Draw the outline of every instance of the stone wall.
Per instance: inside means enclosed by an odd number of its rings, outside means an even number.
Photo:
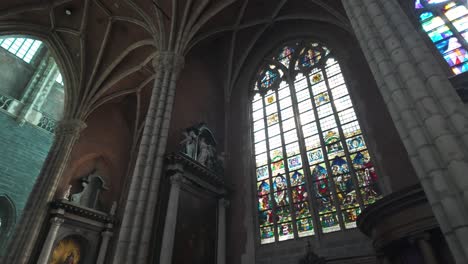
[[[1,82],[0,89],[0,94],[6,95],[12,97],[16,99],[21,99],[22,93],[28,83],[34,72],[34,68],[33,67],[17,57],[6,50],[0,47],[0,78]]]
[[[53,140],[53,135],[46,131],[27,123],[21,126],[10,116],[0,111],[0,148],[1,152],[0,163],[0,194],[6,194],[12,199],[16,207],[17,219],[25,205],[30,192],[41,169]]]

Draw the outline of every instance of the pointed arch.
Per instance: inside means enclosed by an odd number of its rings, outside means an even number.
[[[322,44],[314,41],[298,41],[288,43],[275,51],[271,57],[267,58],[257,73],[252,90],[252,125],[256,170],[255,174],[258,203],[258,222],[260,230],[260,242],[264,244],[301,237],[338,231],[356,227],[355,221],[363,208],[381,198],[382,194],[377,183],[377,175],[349,94],[339,63],[335,58],[333,51]]]

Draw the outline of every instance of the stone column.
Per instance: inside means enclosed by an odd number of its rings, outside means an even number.
[[[378,86],[423,187],[432,208],[457,263],[468,263],[468,202],[468,178],[465,174],[468,170],[468,112],[448,80],[445,72],[401,8],[396,0],[341,0],[344,6],[357,38],[369,64]]]
[[[42,248],[41,253],[38,259],[37,264],[48,264],[49,262],[49,258],[51,254],[56,237],[59,229],[61,225],[64,221],[64,219],[57,217],[53,217],[50,222],[51,222],[51,225],[45,242]]]
[[[0,262],[1,263],[7,263],[24,264],[29,263],[29,259],[34,248],[39,233],[48,213],[48,204],[53,198],[61,176],[68,162],[71,151],[81,132],[86,126],[81,120],[74,119],[61,121],[56,130],[55,138],[44,164],[26,204],[21,218],[15,229],[15,231],[9,244],[6,254]]]
[[[172,264],[172,255],[174,244],[175,235],[177,219],[179,201],[181,185],[183,180],[183,177],[179,172],[171,177],[171,186],[168,205],[166,213],[162,242],[159,264]]]
[[[155,210],[159,192],[159,186],[162,174],[162,168],[166,146],[171,115],[174,101],[177,80],[184,63],[184,58],[178,53],[167,51],[159,51],[152,62],[156,72],[156,76],[143,132],[133,173],[131,177],[129,191],[124,204],[124,213],[114,256],[113,263],[147,263],[149,254],[151,235],[154,222]]]
[[[101,233],[102,239],[96,264],[102,264],[104,263],[110,239],[111,238],[113,234],[111,231],[107,230],[106,230]]]
[[[217,233],[218,231],[217,242],[217,264],[225,264],[226,262],[226,207],[227,207],[229,203],[226,199],[222,198],[218,200],[218,228]]]
[[[412,239],[416,244],[417,245],[426,264],[439,264],[436,257],[435,256],[433,249],[428,240],[430,239],[430,234],[426,233],[423,233],[412,238]]]

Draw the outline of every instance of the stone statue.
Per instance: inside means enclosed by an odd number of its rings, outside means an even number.
[[[109,215],[114,216],[116,212],[117,208],[117,202],[115,201],[113,201],[112,206],[110,210]]]
[[[185,145],[185,149],[184,150],[186,155],[194,159],[197,159],[196,155],[197,151],[197,136],[193,130],[191,129],[184,132],[183,133],[184,137],[185,137],[180,143],[181,145]]]
[[[197,161],[202,164],[206,166],[208,165],[209,158],[212,156],[212,147],[209,145],[207,143],[205,139],[206,138],[201,138],[199,144],[199,152]]]
[[[65,200],[69,201],[70,199],[72,185],[69,185],[65,192],[63,194],[62,199]]]
[[[98,209],[100,192],[107,189],[104,185],[104,182],[100,176],[94,172],[90,175],[82,178],[81,181],[83,187],[82,191],[71,195],[71,201],[78,204],[89,208]]]

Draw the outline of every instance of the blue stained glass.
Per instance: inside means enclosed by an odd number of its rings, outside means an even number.
[[[415,3],[415,9],[419,9],[423,8],[423,6],[420,1],[421,0],[416,0]]]
[[[445,59],[450,66],[452,66],[460,64],[465,62],[468,61],[468,55],[465,49],[461,48],[459,48],[445,55],[444,56]]]
[[[428,36],[431,38],[432,42],[436,42],[440,40],[444,39],[453,35],[453,32],[446,26],[442,26],[428,33]]]
[[[420,15],[420,20],[423,21],[429,18],[433,17],[433,13],[431,12],[425,12]]]
[[[464,63],[464,64],[453,67],[452,68],[452,72],[453,70],[454,74],[459,74],[464,72],[468,72],[468,63]]]
[[[428,4],[436,4],[443,3],[448,1],[450,0],[426,0]]]
[[[441,54],[442,52],[442,54],[446,52],[448,48],[449,40],[445,40],[443,41],[442,41],[436,44],[436,48],[438,49]]]

